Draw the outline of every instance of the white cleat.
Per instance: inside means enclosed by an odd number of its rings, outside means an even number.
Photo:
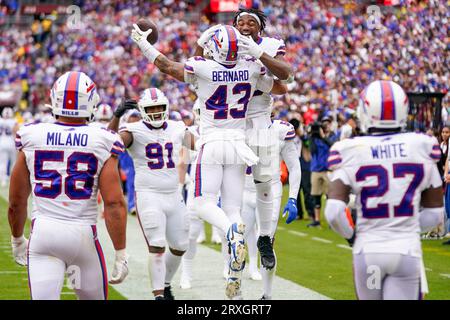
[[[251,280],[260,281],[262,280],[262,276],[258,270],[252,270],[254,271],[250,271],[250,278]]]
[[[182,276],[180,280],[180,288],[183,289],[190,289],[192,288],[191,281],[185,277]]]
[[[243,270],[242,266],[245,260],[246,254],[245,241],[243,236],[245,229],[245,225],[241,224],[233,223],[230,227],[227,233],[227,239],[230,251],[231,259],[231,263],[230,268],[234,270]]]

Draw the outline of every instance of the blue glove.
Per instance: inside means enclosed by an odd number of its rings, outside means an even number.
[[[297,205],[297,200],[293,198],[289,198],[287,203],[285,206],[282,217],[286,217],[286,213],[288,213],[288,218],[287,216],[286,223],[288,224],[295,220],[297,217],[298,212]]]

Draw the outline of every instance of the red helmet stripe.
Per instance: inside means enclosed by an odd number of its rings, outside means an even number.
[[[380,81],[381,87],[381,92],[382,98],[381,103],[382,111],[381,116],[381,120],[395,120],[395,103],[393,91],[392,87],[389,81]]]
[[[225,27],[227,31],[229,42],[228,52],[227,56],[226,61],[236,61],[237,59],[237,50],[238,52],[237,43],[237,37],[235,32],[232,27],[228,26],[225,26]]]
[[[70,72],[69,74],[64,93],[63,105],[63,109],[68,109],[77,110],[78,108],[78,85],[80,76],[80,72]]]
[[[150,88],[151,99],[153,100],[157,100],[158,96],[157,98],[157,92],[155,88]]]

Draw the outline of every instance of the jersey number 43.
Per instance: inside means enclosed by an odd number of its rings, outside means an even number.
[[[251,91],[251,85],[248,83],[238,83],[233,87],[232,91],[234,95],[242,94],[244,91],[244,96],[236,102],[238,105],[242,105],[242,108],[233,108],[229,110],[229,106],[227,102],[227,95],[228,85],[220,85],[213,94],[206,102],[206,109],[214,111],[214,119],[223,120],[228,118],[228,109],[231,118],[236,119],[244,118],[246,114],[248,102],[249,102]]]

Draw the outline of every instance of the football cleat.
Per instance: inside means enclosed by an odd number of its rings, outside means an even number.
[[[258,249],[260,253],[262,266],[269,270],[273,269],[275,267],[276,261],[273,249],[273,245],[271,240],[269,236],[261,236],[258,238],[257,245]]]
[[[243,270],[243,264],[245,260],[246,252],[244,236],[243,236],[245,229],[245,225],[243,224],[234,223],[230,227],[227,233],[227,237],[229,252],[231,256],[230,265],[231,270]]]
[[[236,297],[241,296],[241,283],[242,273],[245,267],[245,261],[242,263],[239,269],[234,269],[232,266],[232,259],[230,259],[229,271],[227,281],[225,293],[228,298],[234,300]]]
[[[272,300],[272,297],[264,295],[259,299],[262,300]]]
[[[175,299],[171,291],[171,286],[169,285],[164,288],[164,300],[175,300]]]
[[[162,295],[159,295],[155,296],[154,300],[165,300],[164,296]]]

